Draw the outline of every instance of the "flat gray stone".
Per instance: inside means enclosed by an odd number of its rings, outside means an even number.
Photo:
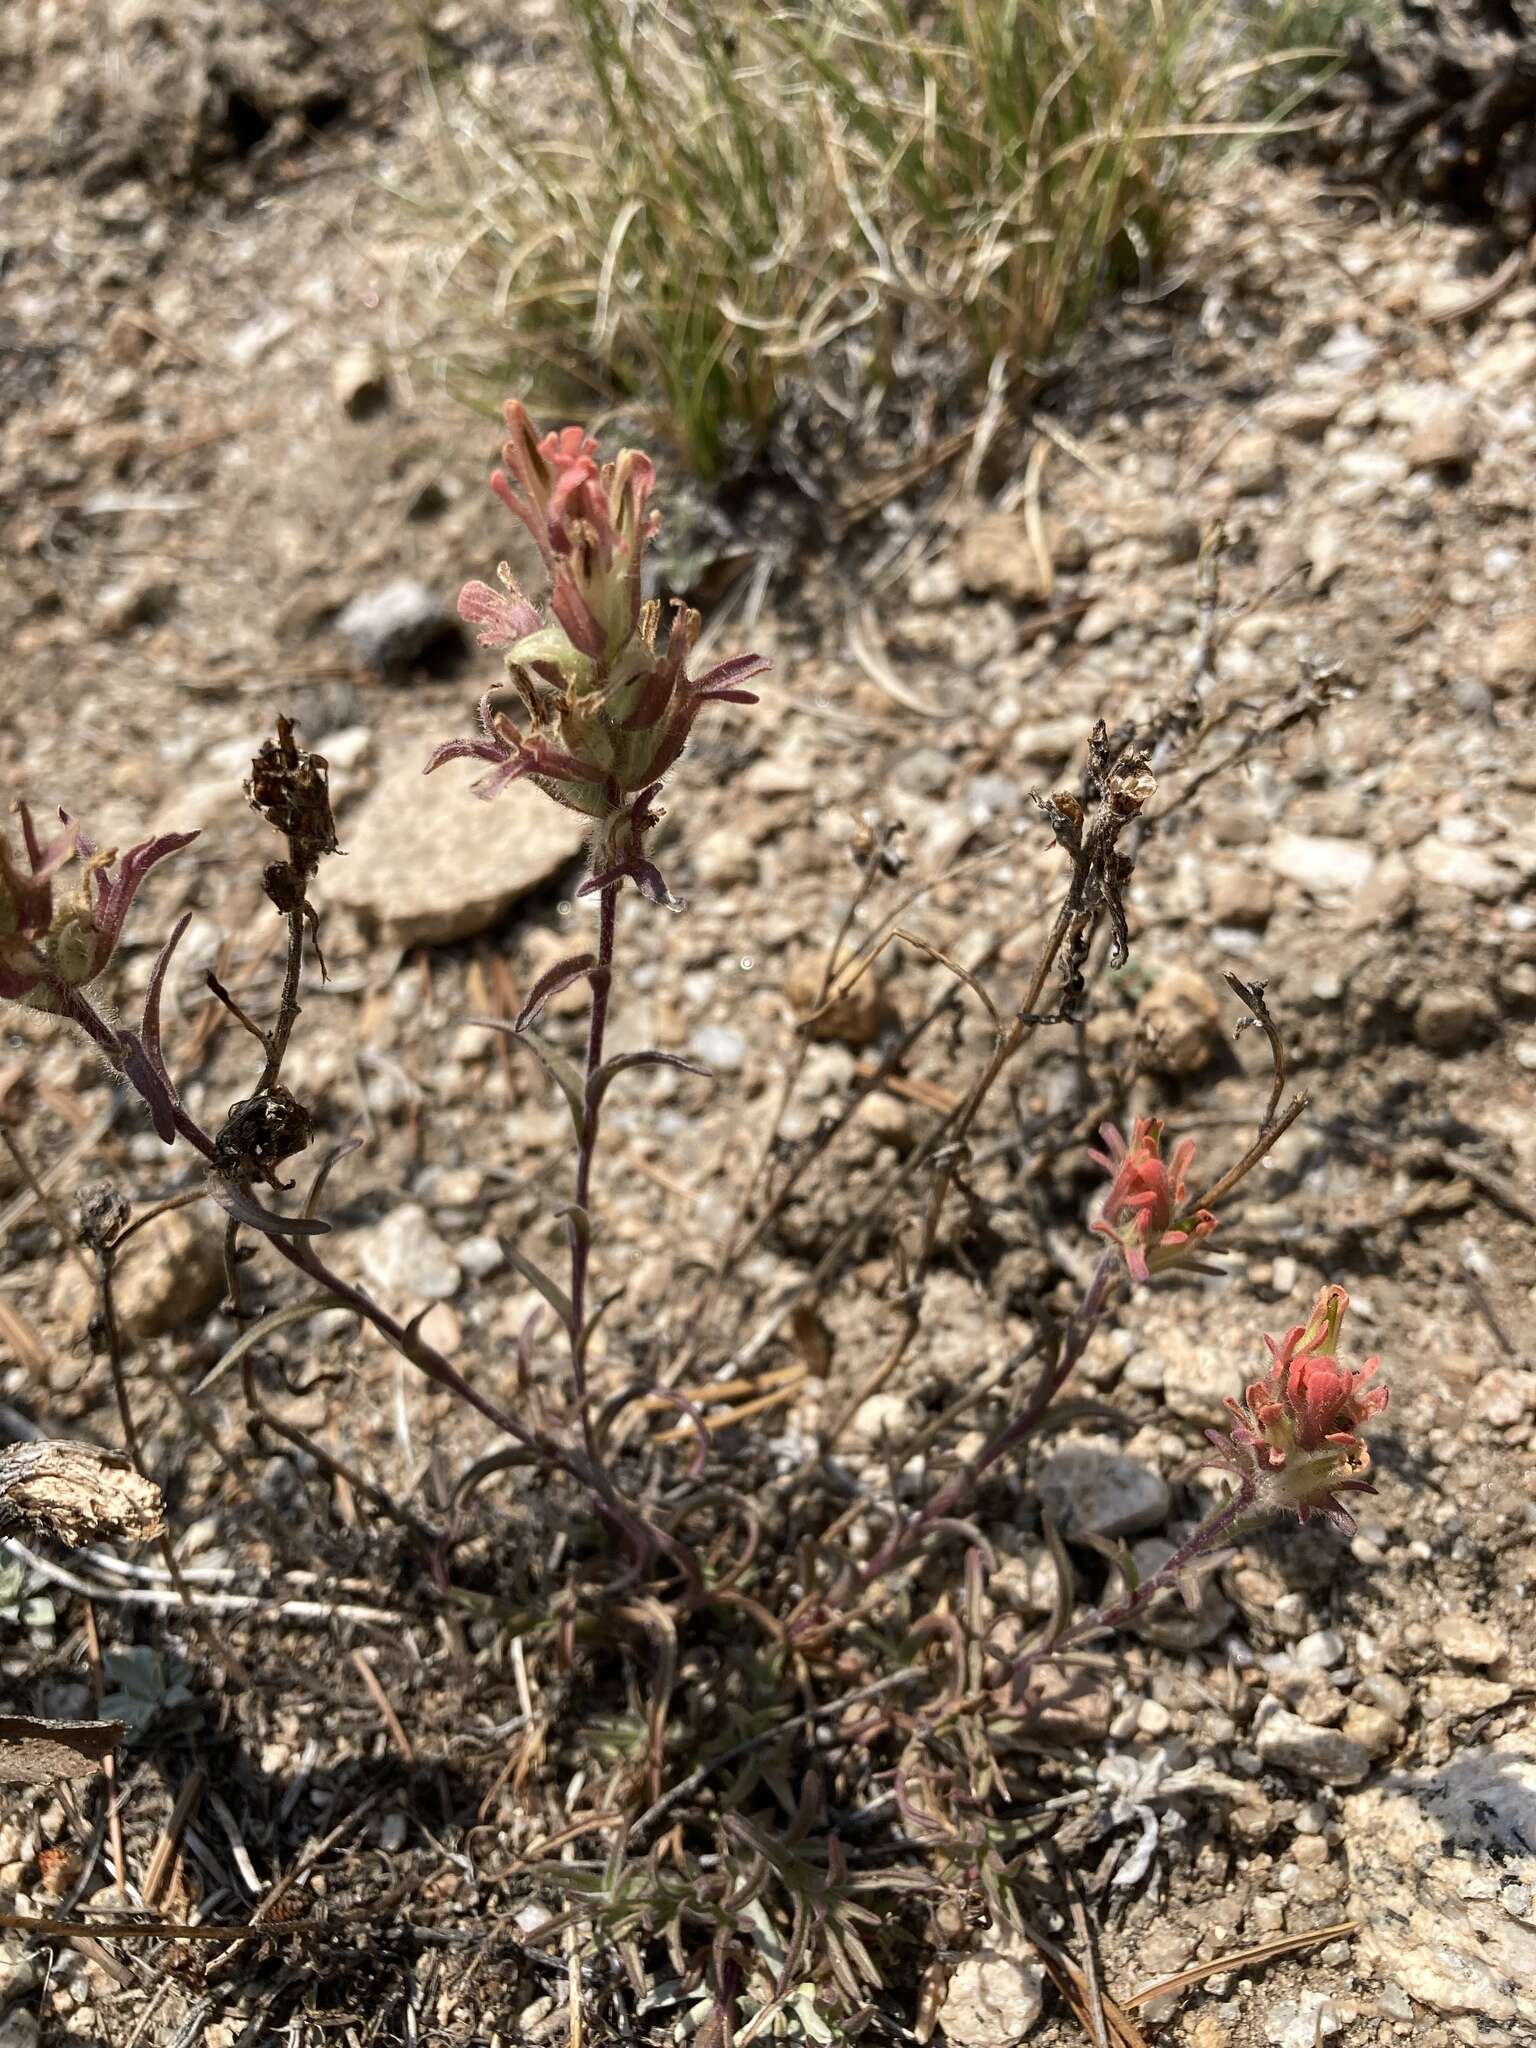
[[[581,855],[586,837],[585,821],[526,783],[515,784],[487,803],[468,793],[480,764],[452,760],[429,777],[421,772],[430,750],[424,741],[401,742],[394,766],[386,770],[347,827],[344,858],[327,863],[315,893],[322,913],[327,901],[354,911],[371,935],[391,945],[443,944],[474,935],[495,924],[518,899],[546,884]]]
[[[1315,1725],[1282,1707],[1265,1720],[1256,1737],[1257,1753],[1265,1764],[1320,1783],[1337,1786],[1356,1785],[1367,1775],[1372,1758],[1363,1744],[1330,1727]]]
[[[1127,1536],[1158,1527],[1170,1512],[1171,1495],[1160,1473],[1109,1444],[1087,1439],[1065,1442],[1041,1463],[1037,1482],[1040,1495],[1067,1538]]]

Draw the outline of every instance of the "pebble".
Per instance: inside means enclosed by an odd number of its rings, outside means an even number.
[[[415,944],[446,944],[493,927],[516,901],[551,881],[580,856],[586,839],[586,822],[526,783],[515,784],[487,803],[468,792],[478,765],[452,761],[428,777],[421,772],[430,747],[423,741],[418,752],[408,745],[359,807],[346,833],[347,858],[326,864],[317,892],[323,910],[327,900],[352,910],[375,938],[403,950]]]
[[[1536,1411],[1536,1371],[1499,1366],[1484,1373],[1470,1396],[1468,1407],[1473,1417],[1500,1428],[1512,1427]]]
[[[1302,1637],[1295,1646],[1292,1656],[1298,1665],[1314,1671],[1327,1670],[1342,1663],[1346,1655],[1346,1648],[1343,1638],[1337,1630],[1329,1628],[1312,1632]]]
[[[1277,430],[1303,441],[1318,441],[1337,417],[1342,403],[1342,394],[1335,385],[1299,389],[1277,394],[1266,400],[1260,409],[1261,416]]]
[[[905,1102],[881,1089],[873,1089],[864,1095],[859,1104],[859,1120],[880,1142],[904,1157],[916,1142],[917,1134],[911,1109]]]
[[[1486,1713],[1507,1704],[1512,1695],[1512,1688],[1508,1683],[1460,1673],[1436,1672],[1428,1680],[1424,1711],[1426,1718],[1458,1718]]]
[[[134,1340],[166,1335],[202,1317],[218,1303],[225,1282],[221,1232],[210,1228],[191,1209],[172,1210],[130,1238],[120,1255],[116,1276],[116,1307],[123,1332]],[[98,1295],[94,1284],[72,1259],[59,1263],[49,1305],[75,1336],[82,1335],[97,1307]]]
[[[1405,450],[1409,468],[1464,473],[1471,468],[1478,454],[1478,433],[1475,407],[1470,401],[1460,398],[1449,398],[1432,407],[1410,430]]]
[[[1409,854],[1410,864],[1421,879],[1440,886],[1455,889],[1485,900],[1496,900],[1508,891],[1512,878],[1507,869],[1478,847],[1453,843],[1438,834],[1432,834],[1418,842]]]
[[[1507,1642],[1499,1631],[1467,1614],[1446,1614],[1435,1621],[1432,1630],[1435,1642],[1444,1653],[1458,1663],[1486,1667],[1500,1663],[1507,1654]]]
[[[1294,1999],[1278,1999],[1264,2016],[1264,2040],[1272,2048],[1317,2048],[1337,2034],[1344,2025],[1344,2018],[1327,1994],[1313,1990],[1304,1990]]]
[[[315,747],[333,770],[348,772],[360,766],[372,750],[375,738],[373,730],[365,725],[353,725],[334,730],[322,736]]]
[[[1359,1782],[1368,1774],[1371,1758],[1364,1746],[1336,1729],[1315,1725],[1283,1707],[1273,1711],[1258,1730],[1255,1746],[1263,1763],[1327,1785],[1349,1786]]]
[[[1522,686],[1536,682],[1536,611],[1509,616],[1495,626],[1483,646],[1482,665],[1483,680],[1494,688]]]
[[[1378,1707],[1360,1702],[1351,1702],[1340,1725],[1343,1735],[1361,1746],[1373,1760],[1393,1750],[1402,1738],[1402,1729],[1398,1719]]]
[[[1134,1534],[1158,1527],[1172,1508],[1170,1490],[1159,1472],[1102,1441],[1067,1439],[1042,1461],[1037,1480],[1040,1496],[1067,1538],[1077,1540],[1090,1536],[1109,1538]]]
[[[1258,496],[1278,488],[1284,480],[1280,441],[1275,433],[1263,428],[1256,428],[1236,434],[1227,444],[1220,457],[1219,468],[1230,480],[1239,497]]]
[[[1129,622],[1129,614],[1118,598],[1106,597],[1094,601],[1078,622],[1075,638],[1078,644],[1085,646],[1098,645],[1110,639]]]
[[[954,1971],[938,2013],[938,2024],[951,2048],[1009,2048],[1032,2030],[1043,2009],[1044,1966],[1024,1960],[990,1949],[965,1958]]]
[[[961,535],[954,552],[962,586],[976,596],[997,595],[1020,603],[1042,604],[1050,594],[1022,513],[989,513],[972,520]]]
[[[1406,1685],[1398,1678],[1388,1672],[1373,1672],[1362,1678],[1356,1688],[1355,1699],[1374,1706],[1401,1723],[1405,1721],[1412,1705],[1412,1697]]]
[[[1167,1734],[1172,1725],[1173,1717],[1169,1709],[1159,1701],[1152,1699],[1142,1699],[1137,1706],[1135,1720],[1137,1732],[1153,1740]]]
[[[1416,1005],[1413,1022],[1414,1040],[1427,1050],[1454,1055],[1476,1049],[1496,1034],[1500,1014],[1491,996],[1474,986],[1429,990]]]
[[[434,1230],[423,1205],[403,1202],[372,1228],[359,1233],[357,1247],[361,1267],[370,1284],[392,1304],[413,1300],[442,1301],[456,1292],[461,1280],[460,1267],[449,1246]]]
[[[866,973],[852,987],[822,1010],[819,1003],[826,971],[826,956],[815,951],[802,953],[791,966],[785,981],[785,992],[794,1013],[801,1020],[806,1036],[815,1042],[840,1043],[860,1050],[874,1043],[892,1013],[881,987],[876,968]]]
[[[1275,906],[1275,883],[1273,877],[1261,868],[1243,865],[1213,867],[1206,876],[1207,912],[1215,924],[1246,929],[1262,929],[1270,920]]]
[[[690,1050],[696,1058],[718,1073],[735,1073],[740,1071],[746,1060],[747,1046],[745,1039],[737,1032],[718,1024],[703,1024],[696,1028],[690,1038]]]
[[[852,1435],[867,1445],[901,1445],[917,1431],[920,1418],[914,1404],[903,1394],[879,1393],[867,1397],[854,1412],[850,1425]]]
[[[437,1301],[421,1318],[417,1326],[421,1338],[444,1357],[452,1357],[460,1348],[463,1338],[463,1325],[460,1317],[447,1301]]]
[[[1220,1010],[1215,996],[1199,976],[1186,969],[1179,968],[1163,973],[1141,998],[1137,1008],[1138,1031],[1145,1065],[1152,1071],[1173,1078],[1187,1078],[1206,1068],[1221,1043]]]
[[[436,641],[462,638],[458,620],[442,599],[413,577],[398,577],[372,590],[357,594],[336,617],[335,626],[368,665],[382,673],[405,669]]]
[[[1376,864],[1376,856],[1370,846],[1362,840],[1282,831],[1272,835],[1265,849],[1266,862],[1281,878],[1292,882],[1313,894],[1326,896],[1352,893],[1365,886]]]
[[[721,888],[749,884],[756,880],[759,868],[758,844],[753,835],[736,827],[723,826],[710,833],[694,850],[693,869],[699,883],[704,887]]]

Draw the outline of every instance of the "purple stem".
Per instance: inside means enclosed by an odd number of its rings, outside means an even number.
[[[1033,1431],[1081,1357],[1102,1314],[1119,1265],[1119,1251],[1108,1250],[1101,1254],[1083,1299],[1069,1321],[1056,1360],[1045,1367],[1027,1404],[968,1461],[954,1470],[911,1521],[893,1532],[860,1574],[861,1591],[912,1555],[927,1530],[937,1521],[952,1516],[961,1501],[990,1467],[1024,1441]]]
[[[585,1356],[586,1336],[585,1301],[590,1252],[589,1196],[597,1143],[598,1107],[592,1099],[591,1082],[602,1063],[611,982],[618,887],[616,883],[601,890],[597,963],[589,979],[592,991],[585,1069],[584,1111],[578,1152],[574,1201],[579,1214],[572,1222],[570,1263],[571,1341],[573,1373],[589,1454],[596,1457],[591,1434]]]
[[[1020,1696],[1033,1665],[1073,1649],[1098,1635],[1121,1627],[1180,1575],[1195,1560],[1216,1546],[1253,1506],[1252,1489],[1240,1484],[1236,1491],[1196,1529],[1156,1572],[1149,1575],[1120,1601],[1097,1610],[1041,1646],[1026,1653],[1013,1668],[1012,1681],[1015,1698]]]
[[[268,1242],[289,1262],[375,1328],[393,1348],[430,1379],[458,1397],[504,1433],[545,1462],[559,1466],[573,1478],[596,1493],[645,1555],[655,1549],[654,1539],[616,1497],[603,1472],[582,1455],[525,1426],[468,1382],[437,1349],[395,1318],[361,1288],[343,1279],[326,1265],[308,1240],[269,1235]],[[59,1013],[81,1028],[120,1074],[122,1070],[122,1051],[116,1034],[79,990],[71,990]],[[173,1112],[177,1131],[212,1165],[218,1156],[214,1142],[177,1099]]]

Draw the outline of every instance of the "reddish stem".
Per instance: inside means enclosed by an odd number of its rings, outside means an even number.
[[[925,1532],[936,1522],[950,1516],[986,1471],[1030,1435],[1080,1359],[1103,1312],[1120,1263],[1117,1250],[1102,1253],[1083,1299],[1070,1319],[1054,1362],[1047,1363],[1026,1405],[986,1443],[974,1457],[954,1470],[912,1520],[892,1533],[874,1557],[864,1566],[859,1577],[861,1590],[913,1555]]]
[[[585,1069],[584,1107],[577,1162],[574,1202],[579,1214],[572,1220],[570,1261],[571,1343],[573,1374],[589,1456],[596,1458],[589,1407],[585,1357],[586,1337],[585,1299],[590,1255],[589,1197],[596,1151],[599,1111],[592,1098],[591,1082],[602,1064],[612,971],[618,883],[601,890],[597,964],[589,979],[592,991]]]

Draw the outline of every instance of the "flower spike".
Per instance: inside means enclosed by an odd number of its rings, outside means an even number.
[[[1132,1279],[1144,1283],[1155,1273],[1186,1260],[1197,1242],[1216,1229],[1217,1218],[1207,1210],[1182,1214],[1188,1197],[1185,1178],[1195,1152],[1194,1140],[1182,1140],[1166,1165],[1160,1157],[1164,1128],[1161,1118],[1137,1118],[1129,1145],[1112,1124],[1100,1127],[1106,1150],[1088,1155],[1115,1176],[1100,1213],[1090,1229],[1119,1246]]]
[[[648,507],[656,476],[648,457],[628,449],[601,465],[596,443],[575,425],[540,436],[519,401],[504,407],[509,435],[491,488],[533,537],[550,580],[543,612],[522,595],[505,563],[499,570],[502,592],[478,580],[463,586],[458,615],[480,629],[479,644],[504,649],[511,681],[527,717],[522,728],[482,701],[479,737],[450,740],[432,753],[426,772],[453,758],[471,758],[490,763],[491,772],[472,786],[486,800],[523,778],[593,821],[590,892],[629,878],[653,902],[675,901],[642,843],[656,816],[650,799],[684,751],[703,705],[755,703],[742,684],[769,665],[758,655],[736,656],[690,678],[687,664],[700,632],[699,614],[679,604],[661,646],[661,606],[643,599],[643,552],[659,520]]]
[[[1273,1359],[1269,1373],[1249,1385],[1241,1401],[1226,1399],[1234,1424],[1227,1433],[1208,1431],[1217,1455],[1208,1462],[1231,1474],[1257,1507],[1294,1511],[1302,1523],[1319,1513],[1348,1534],[1355,1528],[1354,1519],[1339,1497],[1342,1493],[1375,1491],[1367,1477],[1371,1454],[1357,1430],[1388,1406],[1389,1389],[1369,1384],[1381,1365],[1375,1355],[1355,1370],[1342,1365],[1335,1354],[1349,1297],[1341,1287],[1323,1287],[1306,1322],[1292,1327],[1281,1340],[1265,1337]]]

